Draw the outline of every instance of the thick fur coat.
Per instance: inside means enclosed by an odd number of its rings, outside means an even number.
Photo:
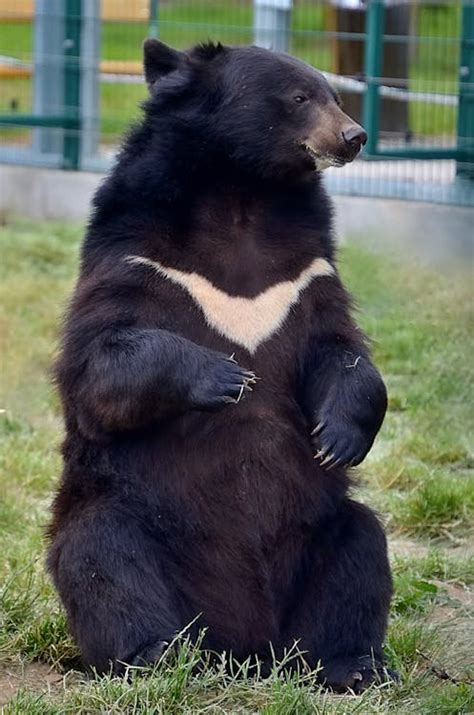
[[[271,643],[278,656],[297,639],[311,666],[323,662],[322,680],[336,689],[362,688],[382,672],[382,648],[391,591],[384,533],[370,509],[349,499],[347,469],[366,457],[387,409],[385,387],[370,358],[366,341],[351,316],[351,301],[338,275],[333,242],[331,208],[318,169],[351,161],[365,141],[365,132],[342,112],[336,96],[319,73],[295,59],[255,48],[198,47],[184,54],[149,40],[145,47],[145,71],[150,90],[143,121],[126,140],[114,169],[98,192],[83,249],[79,280],[67,314],[56,376],[65,414],[64,471],[54,508],[48,564],[85,662],[103,671],[124,663],[152,663],[175,634],[193,620],[192,634],[207,626],[205,645],[214,650],[229,649],[240,659],[254,653],[267,660]]]

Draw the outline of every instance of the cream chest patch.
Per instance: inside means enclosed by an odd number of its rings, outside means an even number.
[[[298,301],[300,295],[313,279],[319,276],[329,276],[335,273],[333,266],[325,258],[317,258],[292,281],[284,281],[271,286],[258,295],[252,298],[232,296],[212,284],[208,279],[197,273],[189,273],[165,266],[159,262],[140,256],[128,256],[125,260],[134,265],[142,265],[153,269],[160,275],[186,290],[203,312],[207,324],[217,332],[231,341],[242,346],[252,353],[282,327],[292,308]]]

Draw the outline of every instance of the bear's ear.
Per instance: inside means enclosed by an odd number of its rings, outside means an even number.
[[[150,88],[160,78],[178,69],[184,64],[185,58],[184,53],[178,51],[153,38],[149,38],[144,41],[143,49],[144,53],[144,71],[146,82]]]

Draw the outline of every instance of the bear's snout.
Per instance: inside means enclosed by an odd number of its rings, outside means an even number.
[[[367,140],[367,134],[364,129],[341,110],[339,106],[335,104],[319,112],[315,120],[315,126],[309,134],[307,139],[303,142],[303,146],[313,160],[317,171],[321,171],[331,166],[340,167],[354,160]]]

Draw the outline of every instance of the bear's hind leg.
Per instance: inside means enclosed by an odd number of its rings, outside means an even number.
[[[397,676],[384,668],[382,645],[385,635],[392,589],[391,578],[384,532],[375,515],[364,505],[348,500],[341,505],[338,515],[320,528],[311,543],[305,566],[299,580],[300,594],[294,596],[292,612],[286,612],[285,639],[288,644],[294,639],[299,639],[301,649],[307,652],[308,659],[313,668],[320,661],[323,668],[320,675],[321,681],[334,690],[341,691],[351,688],[357,692],[362,690],[372,682]]]
[[[124,671],[124,663],[140,665],[153,662],[180,629],[179,617],[168,586],[164,580],[164,566],[160,558],[158,543],[144,532],[139,523],[123,511],[119,512],[92,506],[65,524],[55,536],[49,552],[48,566],[67,613],[70,629],[80,649],[84,663],[102,672],[112,669],[117,673]]]

